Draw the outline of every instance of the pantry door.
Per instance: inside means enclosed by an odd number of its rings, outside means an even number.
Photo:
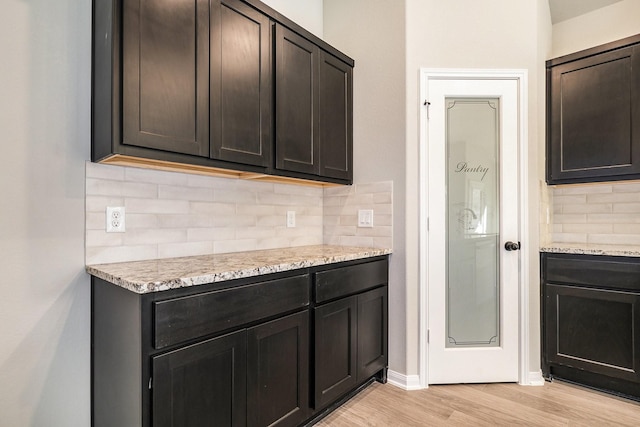
[[[428,301],[428,384],[456,383],[515,382],[519,380],[519,298],[520,280],[519,269],[520,253],[519,218],[519,81],[514,79],[435,79],[428,79],[426,99],[428,136],[427,210],[428,214],[427,257],[420,261],[427,263]]]

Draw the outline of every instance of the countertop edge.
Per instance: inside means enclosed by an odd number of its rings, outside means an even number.
[[[240,268],[225,268],[219,271],[202,272],[197,274],[177,274],[163,277],[159,274],[157,278],[150,280],[140,280],[121,274],[114,273],[114,266],[123,267],[140,265],[147,266],[152,263],[174,262],[174,264],[196,262],[206,260],[225,259],[229,257],[251,257],[257,254],[265,254],[270,251],[255,251],[227,254],[175,258],[107,264],[88,265],[84,268],[91,275],[136,293],[143,294],[181,288],[252,277],[313,267],[356,260],[391,255],[393,250],[384,248],[339,247],[320,245],[316,246],[296,248],[287,248],[286,251],[293,252],[316,249],[324,253],[320,255],[306,257],[302,256],[287,262],[262,262]],[[330,255],[331,249],[335,247],[336,255]],[[281,249],[278,253],[285,251]]]
[[[539,248],[539,252],[549,253],[572,254],[592,255],[615,256],[640,257],[640,247],[626,247],[608,246],[604,245],[600,246],[585,246],[561,244],[549,244]]]

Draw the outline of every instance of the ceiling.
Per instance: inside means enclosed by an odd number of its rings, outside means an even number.
[[[548,0],[550,8],[552,21],[553,24],[569,19],[573,18],[600,8],[604,7],[623,0]]]

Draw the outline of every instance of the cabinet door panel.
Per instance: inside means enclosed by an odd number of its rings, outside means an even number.
[[[296,426],[307,418],[309,407],[309,310],[275,320],[248,330],[247,382],[248,386],[247,426]]]
[[[193,0],[176,2],[171,0],[130,0],[123,3],[123,144],[194,155],[209,156],[208,132],[209,108],[209,2],[205,0]]]
[[[318,123],[315,118],[318,102],[317,62],[318,58],[318,48],[306,39],[279,25],[276,26],[276,168],[286,170],[314,174],[318,174]]]
[[[357,377],[359,382],[365,380],[373,375],[377,372],[386,367],[388,346],[387,339],[388,322],[387,287],[386,286],[365,293],[357,296],[358,312],[357,321],[358,343],[358,349],[357,358],[358,368]]]
[[[635,47],[628,47],[552,67],[550,74],[550,145],[549,182],[568,180],[578,182],[617,176],[640,174],[640,137],[636,133],[639,127],[640,87],[639,56]]]
[[[153,358],[153,388],[152,392],[153,418],[153,425],[157,427],[198,427],[208,423],[218,426],[246,426],[246,331],[241,331],[197,344]]]
[[[320,175],[335,178],[352,179],[352,128],[353,124],[352,113],[352,68],[335,57],[323,51],[320,51],[319,72],[319,117]]]
[[[356,319],[357,313],[357,299],[355,296],[339,300],[319,307],[314,310],[315,328],[315,405],[317,409],[335,400],[353,388],[357,383],[356,363],[357,341]]]
[[[272,129],[271,120],[272,85],[271,60],[271,35],[269,18],[238,0],[226,0],[221,3],[220,20],[212,31],[212,52],[216,52],[211,59],[211,158],[259,166],[268,166],[269,162]]]
[[[548,362],[559,364],[630,381],[640,382],[640,338],[637,333],[640,329],[640,295],[631,293],[548,284],[546,288],[545,314],[546,328],[546,343]]]

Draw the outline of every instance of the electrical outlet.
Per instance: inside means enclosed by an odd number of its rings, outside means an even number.
[[[287,211],[286,222],[287,229],[288,228],[294,228],[296,225],[296,220],[295,211]]]
[[[106,232],[110,233],[113,232],[125,232],[125,207],[106,207]]]
[[[359,210],[358,213],[358,227],[365,228],[372,228],[373,226],[373,210]]]

